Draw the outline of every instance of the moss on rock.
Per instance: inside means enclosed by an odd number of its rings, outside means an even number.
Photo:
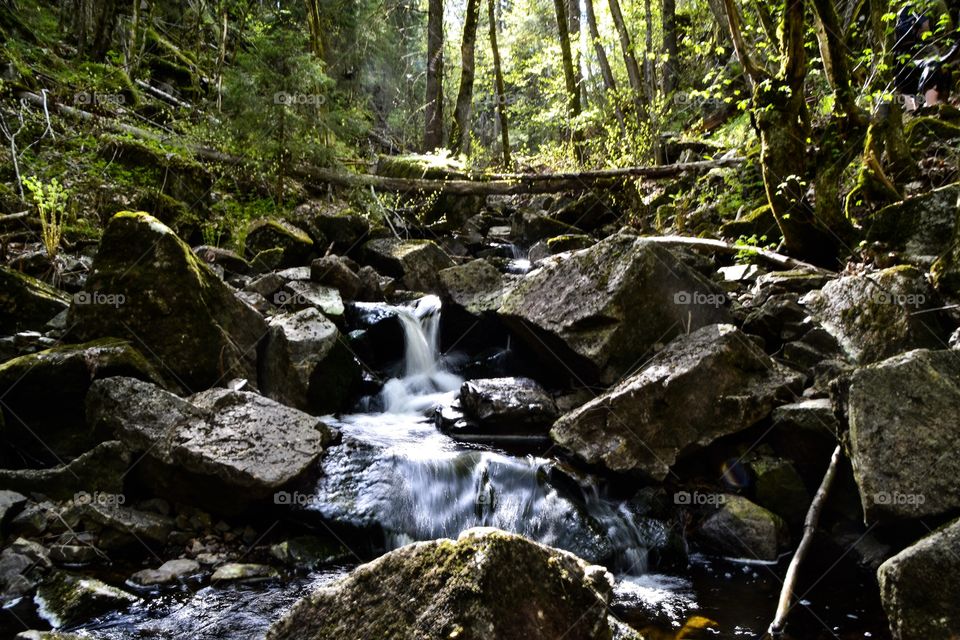
[[[70,299],[67,294],[48,285],[37,279],[4,266],[0,266],[0,332],[10,334],[29,329],[38,329],[69,306]]]

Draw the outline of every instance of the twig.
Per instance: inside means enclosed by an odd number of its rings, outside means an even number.
[[[791,561],[786,574],[781,592],[775,617],[768,629],[768,635],[773,639],[782,638],[800,566],[812,543],[813,537],[818,525],[820,516],[834,478],[841,453],[841,446],[837,445],[832,455],[830,463],[819,488],[812,501],[805,520],[803,536]]]

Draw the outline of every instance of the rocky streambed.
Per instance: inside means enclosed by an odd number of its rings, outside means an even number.
[[[898,237],[897,210],[884,213],[897,266],[832,273],[816,269],[770,270],[666,245],[613,227],[559,228],[559,212],[505,201],[434,239],[402,239],[370,229],[365,220],[313,202],[298,209],[296,223],[263,220],[250,227],[245,256],[212,247],[192,248],[147,213],[120,213],[108,223],[101,242],[57,288],[9,266],[2,266],[0,400],[2,404],[0,592],[3,634],[25,637],[164,638],[652,638],[761,637],[772,618],[790,552],[803,534],[803,519],[838,441],[846,454],[797,587],[789,631],[796,638],[947,638],[960,631],[954,577],[960,556],[956,454],[960,380],[949,279],[926,274],[943,238]]]

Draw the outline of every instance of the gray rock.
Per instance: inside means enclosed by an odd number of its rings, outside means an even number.
[[[575,556],[528,541],[522,537],[490,529],[470,529],[455,541],[444,539],[405,546],[355,570],[347,578],[320,589],[298,602],[267,634],[268,640],[304,640],[323,637],[332,640],[384,637],[436,639],[459,638],[469,640],[492,637],[501,640],[555,640],[560,637],[582,640],[609,640],[611,634],[606,607],[612,595],[612,578],[602,567],[590,566]]]
[[[96,616],[128,606],[138,601],[136,596],[94,578],[75,576],[59,571],[50,575],[38,588],[34,599],[38,607],[40,615],[55,628],[67,626],[91,619]]]
[[[774,406],[791,396],[791,390],[801,386],[804,377],[771,360],[751,339],[731,325],[713,325],[677,338],[647,363],[641,370],[606,393],[558,419],[551,431],[554,441],[592,464],[600,464],[613,471],[636,472],[662,481],[679,456],[693,448],[706,446],[716,439],[746,429],[769,415]]]
[[[0,605],[5,605],[16,599],[29,594],[43,578],[52,567],[47,549],[38,543],[19,538],[0,552]]]
[[[812,292],[800,300],[828,332],[836,338],[844,352],[851,361],[860,364],[869,364],[912,348],[937,348],[945,343],[946,336],[936,313],[917,314],[933,306],[934,294],[920,271],[910,267],[896,267],[865,276],[847,276],[830,282],[819,291]]]
[[[786,524],[778,516],[740,496],[732,495],[725,495],[723,505],[701,524],[697,537],[702,543],[713,551],[728,556],[768,561],[776,560],[781,549],[785,548],[788,541]]]
[[[0,334],[10,334],[29,329],[39,329],[69,306],[70,300],[68,295],[32,277],[4,266],[0,266]]]
[[[894,640],[931,640],[935,638],[953,638],[960,635],[960,601],[956,598],[960,590],[960,520],[956,520],[902,551],[881,565],[877,574],[883,604]]]
[[[137,572],[131,576],[130,582],[141,587],[159,586],[179,583],[196,574],[200,571],[200,564],[195,560],[184,558],[169,560],[156,569],[147,569]]]
[[[337,289],[344,300],[355,300],[363,290],[363,283],[359,276],[349,267],[345,260],[332,254],[315,260],[311,264],[311,278],[314,282]]]
[[[441,270],[439,274],[442,296],[445,300],[461,307],[469,313],[476,315],[496,311],[500,306],[504,296],[515,280],[503,274],[483,258],[468,263]]]
[[[370,233],[370,223],[363,216],[339,202],[311,201],[297,207],[293,213],[293,219],[310,234],[316,246],[321,247],[331,243],[336,251],[343,254],[350,253],[357,249],[362,241]]]
[[[194,395],[187,401],[147,383],[128,378],[112,378],[94,383],[88,397],[88,417],[95,427],[109,429],[132,449],[144,453],[144,459],[135,468],[159,494],[224,513],[235,512],[266,498],[285,485],[300,478],[313,464],[333,438],[333,433],[319,419],[251,392],[214,389]]]
[[[915,350],[858,370],[852,375],[848,395],[849,433],[849,451],[867,523],[922,517],[948,513],[960,507],[960,458],[956,454],[956,443],[960,438],[960,363],[955,352]]]
[[[151,364],[129,342],[109,338],[78,345],[67,345],[16,358],[0,365],[0,395],[6,424],[2,431],[4,440],[28,451],[36,457],[54,463],[80,454],[102,441],[104,435],[84,428],[84,399],[93,380],[115,376],[130,376],[163,385],[162,379]],[[56,391],[56,402],[50,402],[52,389]]]
[[[121,212],[113,217],[105,230],[96,259],[82,295],[77,295],[71,308],[69,323],[75,325],[72,332],[82,341],[114,336],[128,339],[187,389],[202,389],[235,376],[256,381],[256,346],[266,330],[265,323],[256,311],[236,298],[232,289],[217,278],[169,228],[145,213]]]
[[[758,505],[767,509],[776,514],[792,526],[799,526],[803,524],[811,499],[802,479],[794,466],[789,460],[768,456],[757,456],[748,463],[755,479],[753,499]]]
[[[260,564],[242,563],[229,563],[221,566],[217,568],[211,577],[211,582],[215,583],[220,582],[257,582],[275,579],[280,576],[279,572],[272,567]]]
[[[464,383],[460,391],[460,403],[466,416],[484,425],[496,428],[523,430],[548,427],[558,416],[558,410],[552,396],[536,382],[527,378],[496,378],[472,380]]]
[[[937,257],[946,252],[957,229],[957,211],[960,200],[960,184],[952,184],[886,207],[872,216],[867,227],[867,241],[883,241],[894,249],[902,251],[911,261],[929,267]]]
[[[550,362],[563,361],[574,376],[582,380],[596,378],[611,384],[654,353],[657,347],[685,331],[727,320],[726,297],[719,287],[693,271],[663,247],[629,235],[615,235],[589,249],[545,260],[542,267],[528,274],[506,295],[499,313],[522,336]]]
[[[286,284],[283,290],[274,295],[273,302],[282,308],[287,310],[313,307],[320,310],[326,317],[341,317],[344,312],[344,303],[339,291],[335,288],[307,281],[291,281]]]
[[[308,234],[294,225],[284,221],[273,219],[259,219],[249,225],[245,239],[244,250],[246,258],[251,259],[262,252],[274,249],[282,249],[282,256],[280,260],[280,267],[291,267],[305,264],[309,259],[310,255],[314,249],[314,243]]]
[[[0,489],[0,530],[8,518],[17,513],[27,503],[27,498],[18,492],[6,489]]]
[[[365,244],[363,253],[368,263],[382,273],[402,280],[405,287],[413,291],[432,292],[438,291],[440,287],[438,272],[454,265],[452,261],[437,244],[430,240],[401,240],[390,238],[370,240]]]
[[[272,299],[273,295],[282,288],[286,281],[275,272],[271,272],[261,276],[251,282],[245,287],[245,291],[257,294],[268,299]]]
[[[194,253],[202,260],[210,265],[219,265],[224,269],[235,274],[248,274],[251,269],[249,262],[234,252],[224,248],[205,245],[193,248]]]
[[[315,308],[310,307],[295,313],[276,314],[269,322],[269,332],[263,347],[260,376],[262,392],[268,397],[299,409],[327,413],[345,409],[360,381],[360,371],[337,327]]]
[[[0,484],[11,489],[29,494],[38,493],[57,500],[68,500],[83,492],[115,494],[123,492],[123,479],[132,461],[129,451],[120,441],[108,441],[102,443],[71,461],[53,468],[16,470],[0,469]]]
[[[151,544],[159,548],[166,542],[168,536],[174,525],[173,518],[124,506],[125,498],[122,494],[97,494],[79,494],[74,501],[78,503],[77,516],[85,525],[87,530],[95,530],[99,532],[99,545],[105,549],[117,549]]]

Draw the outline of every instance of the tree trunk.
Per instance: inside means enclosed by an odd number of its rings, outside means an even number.
[[[497,24],[495,6],[495,0],[488,0],[488,13],[489,33],[494,72],[494,83],[496,107],[496,112],[498,117],[501,135],[503,166],[508,168],[511,164],[508,120],[506,113],[506,103],[505,88],[497,37]]]
[[[319,0],[305,0],[307,19],[310,35],[310,45],[311,51],[317,59],[323,60],[324,55],[323,30],[320,9],[320,4]]]
[[[583,78],[582,68],[581,35],[581,16],[579,0],[567,0],[568,33],[570,34],[570,39],[572,55],[572,61],[576,84],[580,92],[580,96],[581,108],[586,108],[587,102],[587,97],[585,84]]]
[[[584,0],[585,13],[587,20],[588,28],[606,91],[620,125],[621,132],[625,135],[626,129],[623,113],[616,97],[616,82],[608,59],[602,43],[594,9],[593,0]]]
[[[574,69],[569,32],[569,24],[567,16],[566,4],[569,0],[554,0],[555,9],[562,55],[561,59],[568,99],[568,116],[572,121],[582,114],[582,104],[580,100],[580,89]],[[582,160],[582,146],[577,124],[572,124],[570,128],[570,135],[578,160]]]
[[[427,64],[424,149],[429,152],[442,146],[443,130],[443,49],[444,34],[443,27],[443,0],[429,0],[427,36]]]
[[[641,72],[635,56],[630,34],[627,30],[618,0],[609,0],[611,13],[619,38],[622,53],[633,98],[638,124],[642,127],[643,123],[647,118],[647,111],[643,101],[643,81]]]
[[[475,52],[476,34],[480,10],[480,0],[468,0],[461,47],[461,76],[450,139],[450,148],[453,153],[468,153],[470,145],[470,129],[472,112],[473,90],[475,75]]]
[[[676,88],[678,68],[678,40],[676,22],[676,0],[662,0],[661,14],[663,37],[663,52],[665,58],[663,68],[662,89],[664,96],[669,96]]]
[[[653,26],[653,19],[651,7],[651,0],[644,0],[646,31],[646,43],[644,59],[644,76],[646,84],[646,96],[651,108],[648,110],[651,129],[651,141],[654,159],[657,164],[663,164],[665,160],[660,137],[659,116],[659,110],[656,103],[657,93],[657,84],[656,71],[654,63]]]
[[[96,21],[91,48],[88,56],[95,61],[103,60],[112,43],[112,38],[114,30],[117,24],[117,10],[118,0],[102,0],[99,4],[100,10]]]

